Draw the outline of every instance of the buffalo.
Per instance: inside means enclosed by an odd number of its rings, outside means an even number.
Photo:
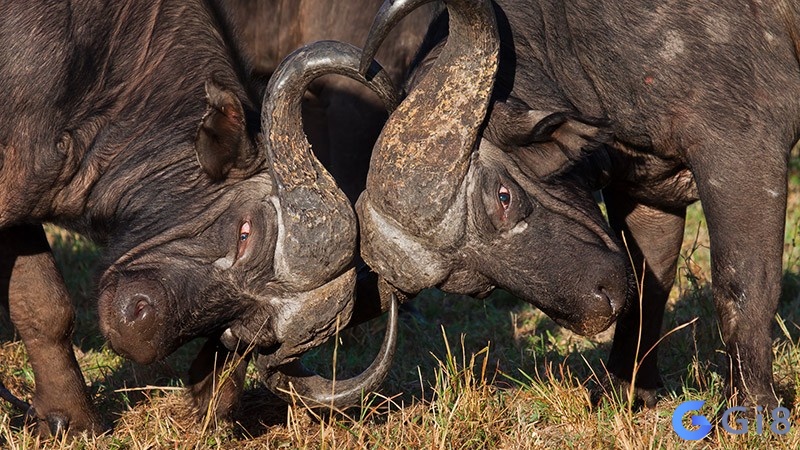
[[[392,114],[374,149],[365,191],[358,201],[362,257],[395,287],[410,294],[431,286],[458,293],[482,295],[499,286],[539,307],[559,323],[584,335],[599,332],[616,320],[616,331],[607,367],[611,384],[629,386],[637,367],[636,396],[650,407],[661,384],[655,353],[642,357],[659,340],[665,304],[675,277],[687,206],[700,199],[707,219],[711,243],[713,296],[730,365],[728,389],[732,401],[750,405],[777,405],[772,376],[771,327],[780,292],[788,157],[800,129],[800,50],[796,1],[630,2],[483,0],[446,0],[447,12],[431,26],[407,85],[407,97]],[[428,0],[387,0],[376,18],[364,51],[364,67],[397,20]],[[601,187],[607,208],[607,223],[592,196]],[[642,308],[636,300],[636,279],[641,280]]]
[[[193,365],[194,398],[207,402],[221,368],[214,366],[214,352],[226,354],[236,341],[258,342],[259,367],[277,392],[293,383],[310,396],[329,400],[331,383],[297,372],[296,357],[334,333],[337,323],[349,320],[354,302],[356,222],[350,202],[312,153],[303,133],[300,106],[305,89],[314,78],[335,72],[364,81],[389,108],[394,104],[394,89],[387,75],[374,65],[369,83],[357,73],[359,51],[330,41],[298,50],[281,65],[269,84],[263,106],[253,100],[227,36],[210,5],[200,0],[151,2],[123,1],[106,3],[42,1],[5,3],[0,16],[0,40],[5,48],[0,61],[0,84],[7,96],[0,114],[0,297],[26,347],[37,385],[28,412],[46,432],[97,430],[103,425],[85,392],[85,383],[72,349],[73,309],[41,225],[49,221],[87,236],[103,247],[105,264],[98,286],[100,328],[115,351],[141,364],[156,361],[197,335],[211,338]],[[363,375],[337,385],[345,397],[332,397],[333,404],[379,382],[392,355],[393,336],[388,335],[378,359]],[[242,386],[246,358],[241,360],[225,390],[233,399]],[[223,401],[217,411],[223,415],[231,405]],[[10,397],[1,384],[0,395]]]

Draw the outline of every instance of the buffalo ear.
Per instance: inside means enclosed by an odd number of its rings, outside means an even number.
[[[495,103],[486,127],[485,136],[513,155],[523,166],[539,178],[545,178],[567,170],[576,162],[593,152],[612,142],[612,136],[605,122],[598,119],[583,117],[577,113],[569,111],[545,111],[532,109],[522,101],[510,97],[507,101]]]
[[[213,81],[208,81],[205,86],[207,105],[207,110],[198,129],[195,141],[195,148],[198,161],[205,173],[214,181],[219,181],[226,177],[232,168],[249,159],[254,152],[254,146],[248,135],[243,108],[238,98],[231,92],[219,86]]]

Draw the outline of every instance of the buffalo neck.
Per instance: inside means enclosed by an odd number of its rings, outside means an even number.
[[[37,158],[48,151],[55,153],[60,162],[60,171],[34,181],[42,195],[30,200],[34,208],[29,215],[41,220],[55,221],[82,232],[92,231],[102,242],[108,234],[130,233],[136,234],[164,222],[165,213],[175,216],[188,207],[200,208],[220,195],[226,183],[212,183],[200,170],[193,145],[198,126],[206,110],[204,84],[212,79],[232,90],[252,112],[253,107],[240,82],[222,34],[217,28],[212,14],[200,1],[110,2],[98,7],[103,10],[74,10],[62,20],[64,47],[70,51],[63,60],[58,95],[51,99],[53,115],[59,119],[48,126],[49,140],[57,142],[56,151],[31,148],[30,155]],[[141,229],[131,230],[134,223]]]
[[[575,35],[583,32],[581,28],[602,20],[597,13],[573,7],[567,3],[547,1],[527,2],[524,8],[516,6],[521,0],[497,0],[494,4],[501,43],[499,69],[491,101],[506,101],[510,96],[520,100],[534,110],[572,113],[606,123],[606,131],[613,134],[616,144],[605,149],[610,156],[611,167],[604,167],[611,175],[625,183],[643,183],[652,178],[668,178],[685,170],[685,166],[673,155],[651,155],[647,160],[656,160],[661,169],[658,174],[646,173],[634,156],[652,154],[652,144],[645,129],[620,130],[615,127],[618,116],[632,110],[632,106],[624,103],[608,101],[608,89],[596,75],[605,68],[598,67],[578,44]],[[438,56],[447,38],[447,14],[445,11],[431,26],[413,64],[405,89],[410,91],[430,68]],[[687,193],[680,195],[689,201],[694,197],[688,188]],[[614,106],[609,113],[607,103]],[[594,177],[603,174],[590,174]],[[502,147],[500,142],[493,143]]]

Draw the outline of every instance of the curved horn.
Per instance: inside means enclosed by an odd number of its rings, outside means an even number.
[[[344,75],[362,82],[374,91],[391,111],[397,103],[395,89],[390,79],[376,62],[371,67],[369,82],[357,69],[361,51],[355,47],[334,41],[320,41],[296,50],[283,61],[270,80],[265,97],[261,117],[266,149],[274,172],[277,190],[278,233],[275,254],[275,272],[277,277],[295,290],[303,290],[318,287],[320,280],[328,280],[340,273],[351,261],[355,252],[356,220],[350,203],[331,176],[314,156],[303,130],[301,112],[301,100],[309,84],[318,77],[329,74]]]
[[[390,301],[389,314],[384,339],[378,354],[369,367],[362,373],[352,378],[338,381],[325,379],[306,370],[299,361],[279,367],[277,371],[268,376],[265,381],[266,386],[279,397],[288,402],[292,400],[292,392],[299,394],[303,399],[314,404],[342,408],[358,404],[364,393],[376,390],[388,374],[394,354],[397,340],[398,316],[398,304],[397,299],[393,293]],[[260,356],[254,362],[262,373],[266,373],[259,364]]]
[[[375,146],[368,176],[366,194],[374,206],[386,216],[394,218],[416,236],[428,236],[437,232],[437,225],[443,222],[459,191],[468,169],[470,156],[476,142],[479,129],[485,117],[497,70],[499,55],[499,39],[494,14],[489,0],[446,0],[449,16],[449,37],[438,58],[427,73],[390,117]],[[381,42],[392,27],[407,14],[431,0],[386,0],[375,19],[366,44],[361,65],[365,69]]]

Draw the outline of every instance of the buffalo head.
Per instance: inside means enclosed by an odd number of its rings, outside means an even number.
[[[392,83],[376,64],[369,83],[358,72],[359,51],[350,46],[326,41],[298,49],[283,62],[270,81],[261,113],[261,139],[249,132],[241,102],[232,92],[213,80],[205,85],[207,108],[193,139],[198,172],[186,190],[197,189],[204,194],[190,197],[196,200],[168,205],[173,223],[156,225],[129,233],[151,233],[134,247],[124,249],[102,276],[99,308],[102,329],[115,351],[145,364],[169,354],[187,340],[200,335],[221,336],[228,346],[238,341],[257,346],[261,370],[269,374],[291,362],[308,349],[320,344],[350,319],[354,302],[355,274],[356,217],[350,203],[312,153],[302,129],[300,103],[307,86],[319,76],[335,73],[363,80],[391,109],[396,101]],[[278,387],[293,379],[289,374],[270,384]],[[383,352],[382,370],[388,368],[391,352]],[[160,194],[169,196],[169,182]]]
[[[450,32],[435,61],[428,60],[417,69],[407,97],[390,117],[374,149],[366,189],[357,204],[361,230],[361,251],[365,261],[395,287],[410,294],[431,286],[452,292],[474,295],[486,294],[498,286],[539,307],[557,322],[581,334],[593,334],[610,326],[625,305],[630,291],[628,259],[623,249],[613,239],[597,204],[592,201],[591,187],[569,178],[569,166],[587,152],[604,145],[604,132],[594,122],[556,111],[536,111],[513,99],[490,102],[498,67],[500,42],[493,10],[488,0],[447,0]],[[407,13],[429,0],[387,0],[374,22],[362,61],[364,69],[390,28]]]

